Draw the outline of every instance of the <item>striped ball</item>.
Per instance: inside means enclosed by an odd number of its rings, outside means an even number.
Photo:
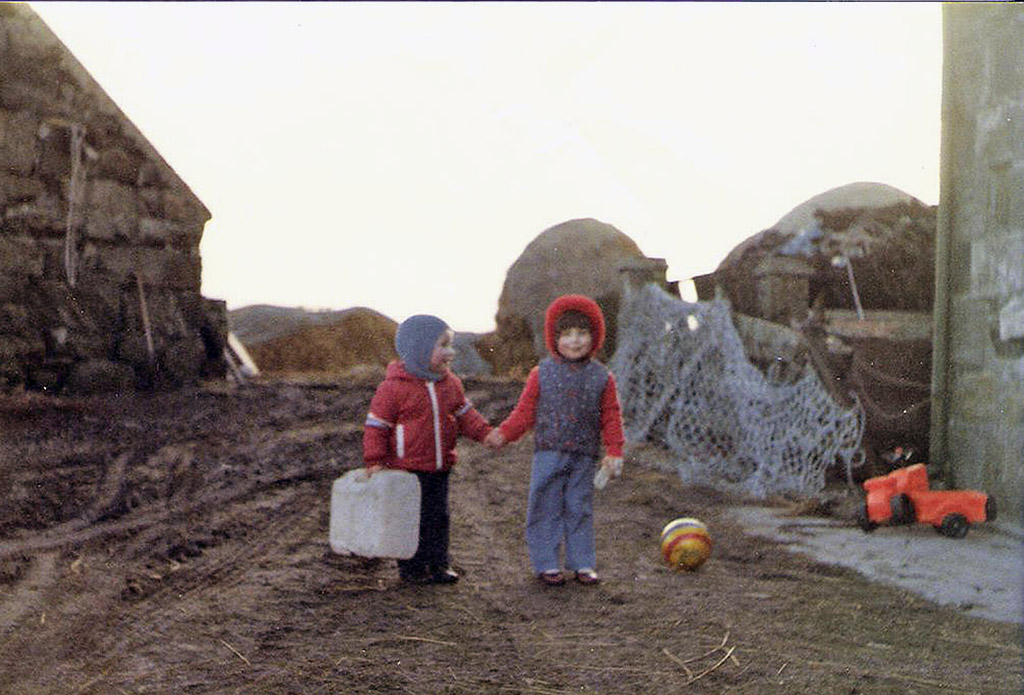
[[[668,566],[678,570],[683,569],[691,571],[695,570],[703,564],[711,554],[712,542],[706,526],[700,520],[693,518],[679,518],[668,523],[662,531],[660,545],[663,560]]]

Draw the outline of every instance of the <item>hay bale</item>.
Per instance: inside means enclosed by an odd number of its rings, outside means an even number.
[[[243,342],[261,371],[268,374],[323,373],[342,374],[360,366],[383,366],[396,357],[394,342],[397,326],[396,322],[370,309],[359,307],[333,313],[330,321],[319,320],[296,323],[290,331],[252,345]]]
[[[563,294],[578,293],[591,297],[602,307],[607,323],[607,337],[602,357],[614,353],[617,316],[624,283],[618,268],[628,261],[645,257],[632,239],[611,225],[589,218],[568,221],[545,230],[530,243],[508,271],[499,301],[495,333],[482,337],[477,343],[480,354],[491,363],[495,374],[514,374],[524,372],[546,353],[543,337],[543,315],[551,301]]]
[[[228,328],[247,347],[254,346],[273,339],[294,333],[311,325],[332,323],[342,318],[346,310],[332,310],[314,311],[300,307],[287,307],[259,304],[231,310],[228,314]]]
[[[856,183],[827,191],[798,206],[770,228],[748,238],[729,253],[714,273],[715,282],[739,312],[771,319],[776,317],[763,315],[764,277],[773,260],[793,259],[805,265],[809,279],[803,288],[806,296],[792,299],[806,306],[816,299],[826,309],[855,309],[855,303],[846,267],[833,265],[833,259],[844,255],[850,259],[861,305],[864,310],[896,310],[931,311],[934,282],[934,242],[936,230],[936,209],[891,186],[874,183]]]

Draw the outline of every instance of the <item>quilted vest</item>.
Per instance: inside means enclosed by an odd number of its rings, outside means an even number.
[[[539,364],[539,396],[536,409],[534,429],[535,447],[538,451],[563,451],[598,456],[601,446],[601,399],[608,380],[608,371],[601,363],[594,360],[576,363],[546,358]]]

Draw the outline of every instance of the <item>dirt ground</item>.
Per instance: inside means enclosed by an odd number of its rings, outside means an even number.
[[[1021,692],[1021,626],[970,617],[896,588],[868,582],[855,572],[786,552],[774,540],[745,533],[727,510],[745,502],[707,489],[687,488],[662,467],[667,455],[649,446],[631,450],[624,477],[597,494],[596,509],[600,586],[543,587],[531,576],[522,535],[531,443],[525,440],[496,453],[467,441],[452,483],[452,556],[464,579],[452,587],[400,585],[393,562],[336,556],[327,547],[331,480],[359,461],[362,423],[375,382],[360,380],[343,383],[254,382],[241,387],[220,384],[171,393],[75,400],[0,396],[0,651],[0,694],[214,693],[402,693],[425,694],[712,693],[812,695],[974,694],[999,695]],[[715,542],[714,555],[698,572],[677,573],[659,563],[658,538],[662,525],[678,516],[696,516],[708,523]],[[469,395],[493,422],[512,410],[519,383],[466,380]]]

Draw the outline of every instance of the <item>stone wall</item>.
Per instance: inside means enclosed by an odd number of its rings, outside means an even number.
[[[942,176],[936,274],[935,348],[933,387],[932,453],[956,486],[982,489],[996,497],[1004,520],[1022,522],[1024,498],[1024,96],[1024,7],[1018,4],[948,4],[944,9],[944,54]]]
[[[0,4],[0,389],[24,387],[57,392],[85,392],[129,387],[184,384],[223,370],[222,354],[227,328],[225,304],[200,296],[201,265],[199,243],[210,213],[39,18],[26,5]]]

